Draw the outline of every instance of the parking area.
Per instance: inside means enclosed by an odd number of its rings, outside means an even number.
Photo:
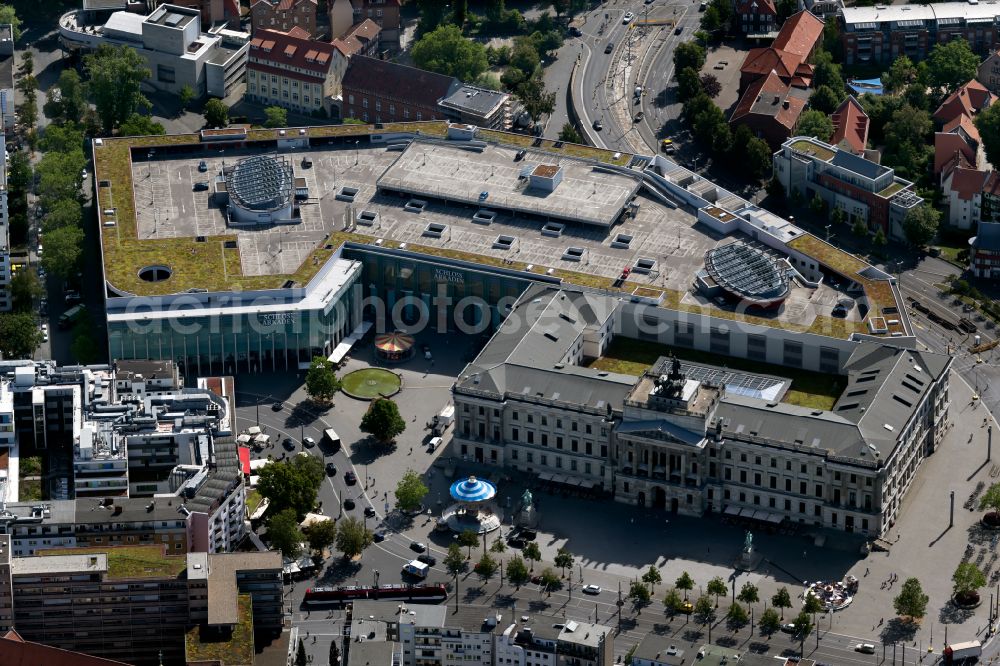
[[[718,80],[721,86],[721,93],[713,100],[727,115],[739,98],[740,68],[750,48],[738,48],[727,45],[711,48],[706,55],[706,62],[701,72],[714,75]]]

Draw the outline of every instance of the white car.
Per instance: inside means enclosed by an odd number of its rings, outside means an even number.
[[[81,173],[81,177],[82,179],[86,179],[88,176],[89,175],[87,170],[85,169],[83,169]]]
[[[583,593],[591,595],[597,595],[601,593],[602,589],[599,585],[589,584],[582,588]]]
[[[40,326],[40,330],[42,335],[42,341],[47,343],[49,339],[48,324],[44,323]]]
[[[635,14],[631,12],[626,12],[623,16],[622,23],[626,25],[635,19]]]

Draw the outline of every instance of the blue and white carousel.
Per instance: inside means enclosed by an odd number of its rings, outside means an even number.
[[[493,501],[497,492],[496,486],[491,482],[471,476],[453,483],[450,488],[450,495],[456,503],[446,509],[442,515],[442,520],[446,521],[450,530],[459,533],[469,529],[481,534],[487,533],[500,528],[503,515],[501,510]]]

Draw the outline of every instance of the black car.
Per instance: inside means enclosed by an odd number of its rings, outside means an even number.
[[[580,28],[576,26],[572,26],[569,30],[569,34],[574,37],[581,37],[583,34]]]
[[[605,54],[610,54],[614,50],[614,46],[615,46],[613,42],[609,42],[606,46],[605,50]]]
[[[592,124],[593,128],[597,131],[601,131],[603,129],[603,125],[601,121],[599,119],[595,119]]]
[[[290,438],[285,438],[282,443],[282,446],[288,451],[292,451],[295,449],[295,445],[294,441]]]
[[[836,306],[831,312],[832,316],[839,318],[845,318],[848,313],[846,309],[840,306]]]
[[[385,541],[387,535],[385,531],[380,530],[373,533],[373,541],[377,543]]]
[[[204,181],[194,182],[193,191],[205,191],[209,190],[209,183]]]
[[[364,515],[367,517],[375,517],[376,513],[375,509],[371,506],[366,506],[364,510]]]
[[[347,485],[355,485],[357,482],[357,478],[356,474],[352,471],[347,471],[344,475],[344,480]]]
[[[436,565],[437,561],[435,557],[429,554],[425,553],[418,556],[417,559],[418,561],[428,565],[428,566],[432,566]]]
[[[520,149],[516,154],[514,158],[514,161],[518,161],[522,160],[525,156],[526,154],[526,150],[524,149]]]
[[[343,502],[343,508],[346,510],[353,510],[356,505],[354,500],[350,498],[346,498]]]
[[[679,26],[675,29],[674,33],[675,35],[679,35],[681,34],[683,30],[683,26]]]
[[[330,462],[325,465],[325,470],[327,475],[332,477],[336,475],[338,471],[334,463]]]
[[[523,537],[517,536],[510,536],[507,541],[508,545],[513,548],[522,549],[526,546],[527,542]]]
[[[414,551],[418,553],[424,553],[427,549],[426,545],[421,542],[414,541],[410,543],[409,548]]]
[[[272,411],[277,412],[281,411],[283,407],[283,403],[280,401],[275,401],[271,406]]]

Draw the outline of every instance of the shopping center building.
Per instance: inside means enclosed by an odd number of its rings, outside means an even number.
[[[204,130],[198,134],[94,140],[94,149],[111,359],[173,360],[185,376],[300,369],[316,355],[335,356],[370,328],[490,333],[500,325],[514,302],[530,284],[574,286],[621,298],[630,313],[615,325],[642,319],[670,329],[673,343],[751,358],[765,352],[767,361],[812,369],[841,368],[850,347],[866,337],[913,345],[912,333],[894,278],[661,156],[630,155],[442,122],[353,125],[268,130]],[[780,285],[780,301],[765,312],[737,299],[718,299],[695,288],[709,250],[740,239]],[[846,297],[856,303],[842,319],[831,314]],[[266,221],[249,219],[254,208],[266,207]],[[246,164],[270,163],[247,178]],[[762,351],[755,341],[763,334],[773,342]],[[633,325],[635,336],[658,335]],[[233,195],[244,203],[234,214]],[[229,191],[238,179],[242,192]]]

